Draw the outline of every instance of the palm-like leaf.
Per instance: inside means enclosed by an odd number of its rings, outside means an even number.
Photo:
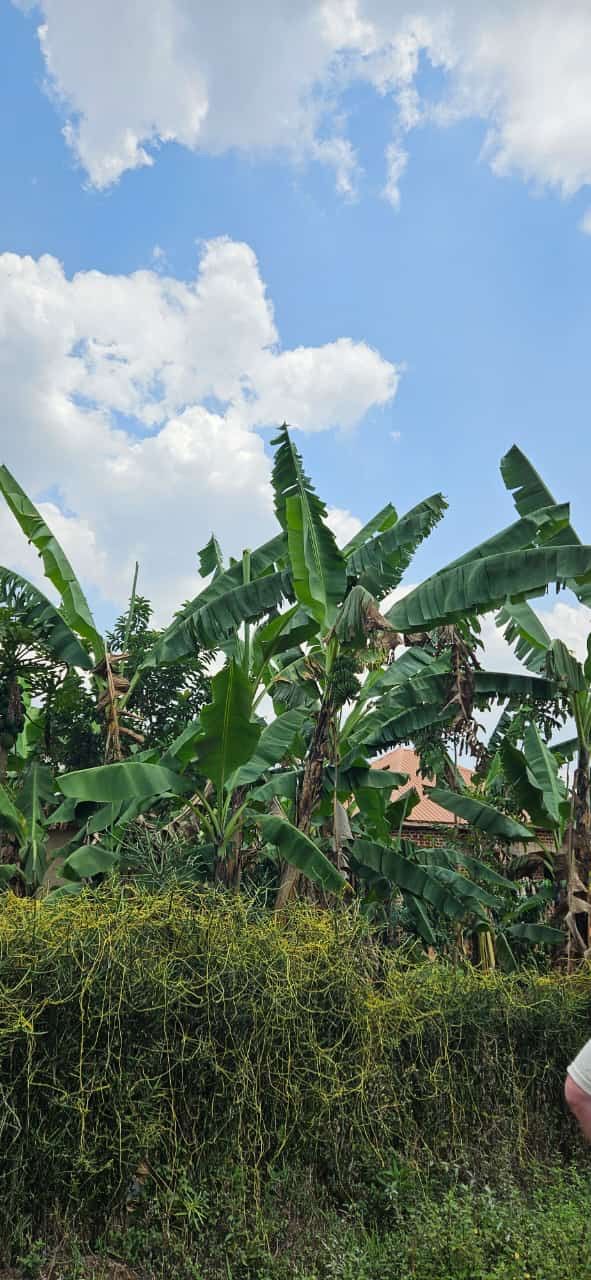
[[[418,546],[429,534],[442,517],[448,505],[442,494],[436,493],[418,504],[385,531],[367,541],[348,555],[346,569],[348,578],[355,578],[379,600],[398,585]]]
[[[92,660],[76,634],[72,631],[56,608],[41,592],[25,579],[10,570],[0,566],[0,617],[4,608],[30,631],[34,642],[47,649],[57,660],[78,668],[89,670],[94,666]]]
[[[316,494],[308,477],[304,471],[299,453],[290,438],[287,427],[283,426],[273,442],[276,448],[272,479],[275,496],[275,510],[280,523],[287,533],[291,568],[296,597],[324,630],[328,629],[334,621],[338,605],[344,596],[346,584],[345,561],[326,522],[326,507]]]
[[[457,867],[464,868],[474,879],[506,891],[513,896],[518,892],[518,888],[514,883],[482,861],[468,854],[459,848],[450,846],[435,848],[420,848],[416,850],[416,858],[421,866],[441,866],[450,868]]]
[[[591,578],[591,546],[566,546],[554,548],[545,547],[496,555],[458,566],[429,579],[394,605],[386,615],[397,630],[405,632],[429,630],[473,613],[481,614],[502,606],[508,600],[517,600],[543,593],[552,581],[561,584],[573,578],[580,582]]]
[[[311,641],[317,634],[317,623],[297,604],[261,625],[252,637],[253,666],[257,677],[261,675],[266,664],[273,658],[307,641]]]
[[[484,907],[497,907],[500,900],[450,868],[421,866],[409,857],[375,841],[359,839],[352,845],[352,855],[361,868],[366,868],[403,890],[428,903],[442,913],[453,919],[462,919],[472,912],[482,917]],[[409,842],[404,842],[406,848],[412,848]]]
[[[234,773],[254,755],[261,736],[262,722],[252,720],[252,690],[248,676],[232,659],[212,680],[212,700],[203,710],[200,717],[203,733],[195,745],[195,761],[199,770],[214,783],[217,790],[221,792]]]
[[[476,698],[494,699],[499,701],[507,698],[518,699],[522,701],[548,701],[556,697],[559,691],[554,680],[511,672],[506,673],[483,670],[479,670],[474,673],[474,690]]]
[[[43,562],[45,575],[60,594],[64,619],[70,628],[85,639],[91,646],[97,662],[104,652],[104,642],[96,627],[92,614],[79,582],[70,563],[58,541],[36,508],[7,468],[0,465],[0,490],[7,504],[30,543],[34,545]]]
[[[241,624],[260,618],[278,607],[291,592],[289,575],[283,570],[263,575],[250,583],[235,585],[211,598],[208,588],[192,602],[192,608],[184,610],[159,639],[142,662],[142,669],[178,661],[195,653],[198,647],[209,649],[221,646],[227,638],[235,635]],[[225,574],[214,580],[212,587],[227,578]]]
[[[179,660],[194,653],[197,644],[213,647],[232,634],[240,623],[254,620],[277,607],[290,589],[288,575],[272,569],[286,558],[288,541],[281,533],[251,553],[250,562],[251,582],[244,584],[242,563],[238,562],[215,576],[205,588],[182,608],[143,660],[140,670]],[[267,579],[264,587],[258,585]]]
[[[547,667],[551,674],[559,680],[570,694],[583,693],[587,690],[587,679],[583,667],[568,649],[562,640],[557,639],[552,642],[547,659]]]
[[[554,504],[555,499],[527,457],[517,446],[513,446],[503,458],[500,465],[502,477],[507,489],[512,492],[515,507],[520,514],[525,515],[537,508]],[[581,545],[579,537],[569,521],[551,537],[550,543],[556,546]],[[568,584],[583,604],[591,604],[591,585],[569,581]]]
[[[384,533],[394,525],[398,518],[396,510],[392,504],[388,503],[358,531],[342,549],[342,554],[348,558],[378,533]]]
[[[500,611],[497,617],[497,623],[504,631],[504,636],[508,643],[514,645],[517,658],[532,671],[539,672],[545,668],[547,656],[552,644],[551,638],[534,610],[527,602],[523,601],[505,605]]]
[[[85,845],[75,850],[65,859],[62,869],[62,874],[66,879],[70,879],[75,881],[93,877],[100,874],[108,874],[118,865],[120,856],[118,850],[105,847],[99,844]]]
[[[347,882],[337,869],[311,839],[285,819],[272,816],[263,816],[259,820],[264,840],[277,848],[284,860],[304,874],[328,892],[339,893],[345,888]]]
[[[533,944],[552,945],[564,944],[564,934],[561,930],[542,924],[517,923],[507,927],[504,931],[506,935],[517,941],[526,941]]]
[[[176,773],[159,765],[134,761],[126,761],[68,773],[57,778],[57,785],[65,796],[76,800],[118,806],[137,800],[150,799],[172,794],[188,794],[191,790],[189,783]]]
[[[46,834],[45,808],[54,800],[54,782],[50,771],[47,767],[34,763],[29,768],[19,798],[19,806],[25,817],[27,825],[27,850],[23,862],[26,878],[32,884],[39,884],[45,869],[45,852]]]
[[[531,783],[542,795],[544,806],[557,828],[561,823],[562,817],[561,808],[566,798],[566,789],[559,776],[557,760],[543,741],[535,724],[530,724],[525,731],[524,744],[528,778]]]
[[[26,821],[24,815],[16,806],[6,788],[0,782],[0,831],[15,836],[20,846],[24,843],[27,837]]]
[[[283,760],[292,750],[301,733],[307,718],[307,711],[300,709],[294,709],[279,716],[263,729],[254,753],[233,775],[230,783],[232,787],[243,786],[253,783],[265,773]]]
[[[214,573],[217,575],[223,572],[223,559],[220,546],[214,534],[212,534],[208,542],[198,553],[199,566],[202,577],[206,577]]]
[[[549,749],[553,755],[563,762],[571,760],[576,754],[579,747],[579,741],[577,737],[563,740],[551,745]]]
[[[411,741],[415,734],[426,728],[449,722],[453,715],[453,709],[442,706],[441,700],[432,703],[420,704],[408,709],[399,709],[394,711],[388,706],[379,707],[362,718],[345,744],[350,750],[356,746],[361,747],[368,752],[387,750],[399,744]]]
[[[511,741],[505,740],[500,747],[499,757],[502,764],[503,773],[522,812],[538,828],[547,829],[552,827],[553,821],[544,807],[539,787],[531,780],[528,771],[528,764],[525,756]]]
[[[530,841],[536,839],[535,835],[525,826],[480,800],[466,794],[455,792],[445,788],[435,787],[428,790],[429,797],[435,802],[484,832],[507,841]]]
[[[556,535],[568,527],[569,511],[569,504],[552,504],[522,515],[522,517],[494,535],[480,543],[444,567],[445,571],[476,560],[489,558],[489,556],[552,543]]]

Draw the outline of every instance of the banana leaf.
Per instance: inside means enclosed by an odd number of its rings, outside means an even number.
[[[571,760],[577,753],[579,746],[578,738],[574,737],[569,739],[563,740],[549,746],[550,752],[565,761]]]
[[[511,742],[505,739],[500,748],[500,756],[503,772],[522,811],[536,828],[551,830],[556,824],[544,807],[540,790],[532,781],[529,776],[527,762],[524,754]]]
[[[25,816],[27,827],[27,843],[26,852],[23,862],[25,877],[30,884],[39,884],[45,871],[45,848],[47,836],[45,811],[54,801],[54,781],[48,767],[33,762],[28,769],[19,797],[19,807]]]
[[[547,662],[548,670],[560,681],[565,685],[569,693],[576,693],[585,692],[587,688],[587,681],[583,667],[569,651],[563,641],[557,639],[552,642],[548,655]]]
[[[431,848],[415,848],[415,856],[421,866],[445,866],[449,868],[460,867],[470,872],[472,878],[502,889],[514,896],[519,890],[515,883],[496,871],[483,861],[468,854],[458,847],[447,846]],[[403,840],[403,847],[407,843]]]
[[[436,657],[429,651],[417,648],[409,648],[404,651],[400,657],[383,669],[370,673],[361,689],[358,701],[363,703],[371,699],[380,698],[411,680],[429,675],[436,676],[449,674],[451,669],[449,650]]]
[[[142,661],[141,670],[178,661],[195,653],[198,647],[207,649],[217,647],[244,623],[253,621],[275,609],[292,594],[289,575],[282,570],[265,574],[251,582],[234,586],[212,599],[204,601],[202,596],[196,598],[193,609],[180,615],[163,634]],[[222,582],[220,576],[212,585]]]
[[[426,789],[426,794],[437,804],[450,811],[478,829],[507,841],[529,841],[537,839],[535,834],[524,825],[477,799],[471,796],[440,787]]]
[[[279,716],[264,728],[260,736],[255,753],[232,776],[228,784],[231,789],[253,783],[265,773],[283,760],[291,752],[309,715],[305,710],[296,709]]]
[[[498,900],[466,879],[463,875],[449,871],[444,875],[445,868],[432,868],[420,866],[416,862],[387,846],[367,839],[358,839],[353,843],[351,854],[361,869],[366,868],[387,880],[398,888],[431,905],[439,912],[453,919],[461,919],[471,912],[481,916],[485,907],[498,904]]]
[[[524,702],[532,700],[550,701],[560,693],[554,680],[512,672],[507,673],[484,670],[477,670],[474,674],[474,691],[476,697],[493,698],[500,701],[507,698],[518,698]]]
[[[551,638],[537,615],[529,604],[524,601],[504,605],[498,614],[496,622],[504,631],[505,638],[509,644],[515,645],[515,653],[518,659],[532,671],[537,672],[544,670],[547,662],[547,656],[552,644]]]
[[[24,578],[0,565],[0,613],[3,607],[11,610],[21,624],[30,629],[35,640],[50,651],[57,660],[78,668],[89,670],[93,668],[93,661],[76,634],[72,631],[58,611],[42,593]]]
[[[344,596],[346,587],[345,560],[326,521],[326,507],[316,494],[309,478],[304,471],[301,458],[284,425],[272,443],[276,448],[272,477],[276,513],[280,523],[287,533],[291,570],[296,598],[325,631],[333,624],[338,606]]]
[[[262,722],[252,720],[252,688],[247,674],[232,660],[213,678],[211,688],[211,702],[203,708],[200,718],[203,733],[195,745],[195,760],[197,768],[211,780],[220,793],[238,768],[251,760],[257,748],[262,730]]]
[[[269,804],[274,798],[281,798],[295,800],[299,783],[304,772],[300,769],[275,771],[267,781],[256,787],[249,795],[249,803],[260,803]]]
[[[436,493],[419,503],[402,517],[387,530],[365,543],[348,556],[346,568],[348,578],[355,578],[374,595],[379,599],[399,584],[403,574],[419,545],[429,534],[444,514],[448,504],[441,493]]]
[[[192,790],[191,784],[177,773],[158,765],[132,761],[126,761],[64,774],[58,777],[55,782],[65,796],[80,801],[91,801],[98,804],[122,805],[136,800],[153,798],[157,799],[164,796],[190,794]]]
[[[259,821],[264,840],[277,848],[286,862],[295,867],[328,892],[339,893],[345,888],[347,881],[314,842],[285,819],[272,816],[262,816]]]
[[[433,703],[400,710],[394,713],[390,707],[379,707],[369,713],[359,721],[347,744],[351,747],[361,745],[366,753],[381,751],[411,741],[416,733],[426,728],[449,722],[454,713],[454,708],[442,708],[440,701]]]
[[[558,829],[562,824],[562,807],[566,798],[566,788],[559,777],[557,761],[543,741],[536,726],[530,723],[525,731],[524,740],[524,751],[529,782],[542,794],[543,806]]]
[[[18,842],[21,846],[25,843],[27,836],[26,820],[22,812],[16,806],[6,788],[0,782],[0,831],[16,836]]]
[[[212,534],[207,544],[198,552],[198,556],[200,573],[202,577],[207,577],[212,574],[218,574],[223,572],[223,559],[220,546],[214,534]]]
[[[501,460],[500,469],[506,488],[511,491],[516,509],[522,516],[537,508],[554,504],[555,499],[527,457],[515,444]],[[555,533],[549,543],[555,546],[580,545],[580,539],[569,521],[565,526]],[[568,581],[567,585],[572,589],[582,603],[591,605],[591,585]]]
[[[391,503],[388,503],[357,532],[342,549],[342,553],[347,559],[357,550],[377,534],[385,532],[395,524],[398,518],[396,510]]]
[[[270,659],[297,647],[304,642],[313,640],[317,634],[318,625],[297,603],[285,612],[269,620],[259,627],[252,638],[253,664],[257,675]]]
[[[431,629],[460,619],[471,613],[482,614],[501,607],[507,600],[514,601],[542,594],[550,583],[562,584],[571,579],[591,581],[591,547],[585,546],[544,547],[510,552],[463,564],[429,579],[395,604],[386,615],[397,630],[409,633]]]
[[[568,504],[550,504],[530,513],[524,514],[522,518],[508,526],[493,536],[478,544],[473,548],[445,566],[444,571],[475,560],[484,559],[489,556],[547,543],[554,535],[567,527],[570,513]]]
[[[203,627],[213,629],[216,635],[228,635],[236,624],[235,617],[243,612],[248,616],[240,617],[240,621],[252,621],[257,615],[251,611],[260,603],[262,613],[273,607],[271,601],[274,595],[278,604],[283,596],[278,587],[284,585],[281,573],[275,580],[272,589],[266,588],[264,600],[255,592],[240,594],[256,584],[261,579],[272,575],[271,570],[287,555],[287,541],[284,534],[280,534],[252,552],[250,558],[251,583],[244,584],[242,562],[236,562],[219,574],[194,598],[183,606],[153,647],[143,659],[140,670],[152,668],[164,662],[173,662],[194,652],[196,641],[195,620],[200,614],[204,615]],[[217,612],[213,607],[216,601],[220,603]],[[212,612],[204,613],[210,605]]]
[[[426,944],[434,947],[437,941],[435,933],[427,915],[425,908],[422,902],[411,894],[404,893],[403,898],[408,914],[412,923],[420,936]]]
[[[93,877],[99,874],[109,874],[119,862],[120,858],[119,852],[102,846],[98,844],[82,846],[73,852],[65,859],[60,874],[66,879],[78,880]]]
[[[104,654],[104,642],[96,627],[92,614],[79,582],[61,546],[36,508],[6,467],[0,465],[0,490],[9,508],[29,541],[37,550],[43,562],[45,575],[58,591],[61,598],[63,618],[70,629],[83,637],[90,644],[97,662]]]
[[[542,924],[536,924],[518,923],[505,928],[504,933],[514,940],[525,941],[535,944],[552,945],[559,945],[565,941],[565,935],[561,930]]]

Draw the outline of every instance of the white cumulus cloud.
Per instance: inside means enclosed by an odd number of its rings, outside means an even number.
[[[235,553],[264,539],[274,530],[269,458],[255,427],[284,421],[307,431],[354,427],[371,407],[387,403],[396,393],[398,370],[364,343],[340,337],[324,346],[283,351],[255,254],[247,245],[220,238],[204,244],[195,280],[185,283],[153,269],[117,276],[86,270],[69,279],[56,259],[47,255],[38,260],[7,253],[0,255],[0,374],[3,390],[2,458],[41,507],[81,575],[107,599],[121,605],[128,593],[135,559],[141,563],[141,590],[153,596],[161,618],[198,588],[196,552],[214,529],[227,551]],[[1,514],[2,560],[26,572],[34,561],[15,524]]]
[[[567,196],[591,182],[591,9],[588,0],[503,0],[477,5],[473,0],[318,0],[258,0],[255,5],[237,5],[231,0],[153,0],[139,7],[135,0],[102,0],[101,5],[64,0],[12,0],[36,17],[49,88],[65,117],[65,136],[92,183],[100,189],[118,180],[125,171],[154,163],[158,147],[171,141],[215,154],[234,147],[256,152],[280,149],[295,159],[314,158],[334,168],[338,189],[351,196],[358,180],[359,162],[347,133],[342,91],[357,82],[367,82],[392,101],[393,137],[384,161],[386,197],[396,206],[406,157],[405,134],[425,121],[443,125],[465,116],[477,116],[486,123],[485,154],[497,174],[517,173],[537,185],[549,185]],[[443,72],[443,87],[437,98],[421,97],[419,75],[422,59]]]
[[[348,510],[334,507],[328,509],[327,516],[327,522],[335,536],[338,545],[341,547],[345,546],[362,528],[362,521]]]

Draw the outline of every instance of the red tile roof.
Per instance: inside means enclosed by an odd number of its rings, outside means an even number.
[[[403,773],[409,775],[409,781],[399,788],[395,788],[392,793],[392,800],[399,799],[411,786],[416,789],[420,797],[419,802],[408,815],[407,822],[411,824],[423,825],[454,824],[465,825],[465,820],[456,816],[430,799],[425,793],[424,786],[434,785],[434,781],[422,778],[418,773],[419,759],[416,753],[410,748],[401,747],[387,753],[372,763],[372,768],[385,769],[395,773]],[[472,771],[463,767],[458,768],[466,784],[471,781]]]

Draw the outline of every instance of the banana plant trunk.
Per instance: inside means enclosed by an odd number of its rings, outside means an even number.
[[[585,905],[588,909],[575,912],[575,922],[577,930],[587,950],[590,944],[589,909],[590,871],[591,867],[591,813],[590,758],[588,745],[580,743],[578,757],[573,786],[573,829],[572,842],[574,869],[579,882],[577,889],[577,906]]]
[[[319,711],[313,736],[304,768],[302,782],[297,802],[296,825],[304,834],[309,835],[312,817],[322,794],[325,767],[330,747],[330,731],[334,710],[331,697],[323,701]],[[301,875],[298,869],[288,864],[283,869],[276,900],[276,910],[281,910],[297,891]]]
[[[239,823],[231,838],[229,847],[224,852],[223,856],[217,858],[214,875],[216,880],[229,888],[237,890],[240,886],[242,878],[244,833],[242,823]],[[242,803],[246,792],[245,787],[239,787],[234,793],[232,799],[232,813],[234,814]]]

